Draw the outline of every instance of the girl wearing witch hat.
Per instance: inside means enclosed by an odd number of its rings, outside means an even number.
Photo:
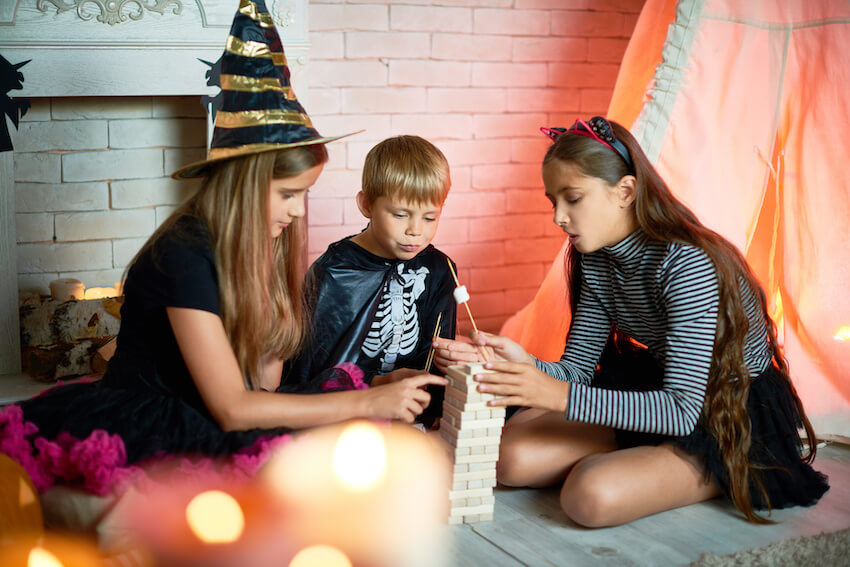
[[[428,384],[446,384],[443,378],[425,374],[373,389],[356,389],[358,378],[340,367],[334,382],[352,384],[352,390],[313,395],[276,393],[283,362],[299,350],[303,331],[300,259],[302,255],[306,193],[318,178],[328,157],[324,144],[343,136],[321,137],[293,93],[281,41],[263,0],[242,0],[221,60],[221,101],[208,158],[176,171],[175,178],[203,177],[199,189],[169,217],[142,248],[128,269],[116,352],[101,382],[60,386],[23,403],[0,410],[0,449],[23,465],[43,492],[55,482],[79,484],[92,493],[105,494],[128,466],[162,454],[217,456],[258,453],[254,443],[295,429],[362,417],[394,419],[410,422],[429,404]]]

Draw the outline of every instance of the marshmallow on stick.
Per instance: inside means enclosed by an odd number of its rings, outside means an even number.
[[[453,293],[454,298],[458,304],[464,304],[474,331],[477,333],[479,332],[469,306],[470,295],[465,285],[460,285],[458,278],[451,261],[447,257],[447,262],[452,275],[456,284],[456,287]],[[480,348],[483,357],[485,361],[489,360],[486,350],[482,348]]]

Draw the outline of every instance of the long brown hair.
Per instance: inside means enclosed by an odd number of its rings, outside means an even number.
[[[626,145],[635,168],[631,171],[622,158],[599,142],[580,135],[561,135],[546,153],[543,165],[557,159],[576,165],[585,175],[602,179],[613,187],[625,175],[634,175],[636,179],[635,213],[638,226],[653,240],[686,243],[703,249],[713,261],[717,273],[719,289],[718,319],[706,395],[700,420],[717,441],[724,467],[728,473],[730,495],[734,505],[753,523],[771,523],[753,510],[749,489],[751,479],[761,492],[769,508],[769,499],[761,483],[756,465],[749,462],[748,455],[751,444],[751,424],[747,406],[751,377],[744,360],[744,348],[749,326],[741,295],[741,282],[750,287],[758,299],[772,351],[772,362],[787,382],[794,396],[799,413],[807,434],[809,450],[804,460],[811,463],[816,453],[815,434],[789,377],[788,363],[777,340],[776,327],[768,312],[765,294],[742,254],[726,239],[704,226],[690,210],[674,197],[629,131],[615,122],[610,122],[615,137]],[[566,265],[571,309],[574,314],[578,302],[581,283],[580,253],[572,246],[567,254]],[[614,338],[617,344],[628,343],[622,335]]]
[[[301,347],[306,326],[301,280],[303,275],[302,257],[306,231],[304,218],[296,218],[279,237],[271,240],[268,216],[269,187],[271,180],[295,176],[327,161],[328,155],[324,145],[309,145],[226,160],[213,166],[196,191],[167,218],[145,244],[129,266],[183,216],[191,216],[203,220],[209,232],[216,262],[220,304],[220,316],[241,370],[246,387],[255,390],[260,357],[270,351],[285,360],[295,355]]]

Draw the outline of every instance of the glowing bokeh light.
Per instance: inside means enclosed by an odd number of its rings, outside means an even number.
[[[850,325],[842,325],[837,331],[834,336],[834,340],[846,341],[850,341]]]
[[[298,552],[292,560],[288,567],[352,567],[352,563],[343,552],[333,547],[326,545],[315,545],[304,549]]]
[[[355,423],[345,428],[342,432],[334,450],[333,461],[335,473],[344,486],[355,491],[361,491],[366,490],[379,482],[384,476],[386,472],[386,449],[382,433],[375,426],[367,423]]]
[[[238,540],[244,529],[245,521],[243,512],[239,504],[231,495],[219,490],[211,490],[199,494],[193,498],[186,508],[186,517],[189,525],[195,535],[202,541],[206,543],[229,543]]]
[[[30,552],[28,556],[27,567],[63,567],[63,563],[58,558],[48,551],[40,547],[34,547]]]

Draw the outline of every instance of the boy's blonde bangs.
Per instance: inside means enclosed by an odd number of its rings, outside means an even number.
[[[380,197],[396,199],[419,205],[426,204],[443,205],[451,185],[449,166],[445,157],[438,148],[423,138],[416,136],[404,135],[385,140],[376,145],[366,156],[362,178],[362,190],[371,203]]]

